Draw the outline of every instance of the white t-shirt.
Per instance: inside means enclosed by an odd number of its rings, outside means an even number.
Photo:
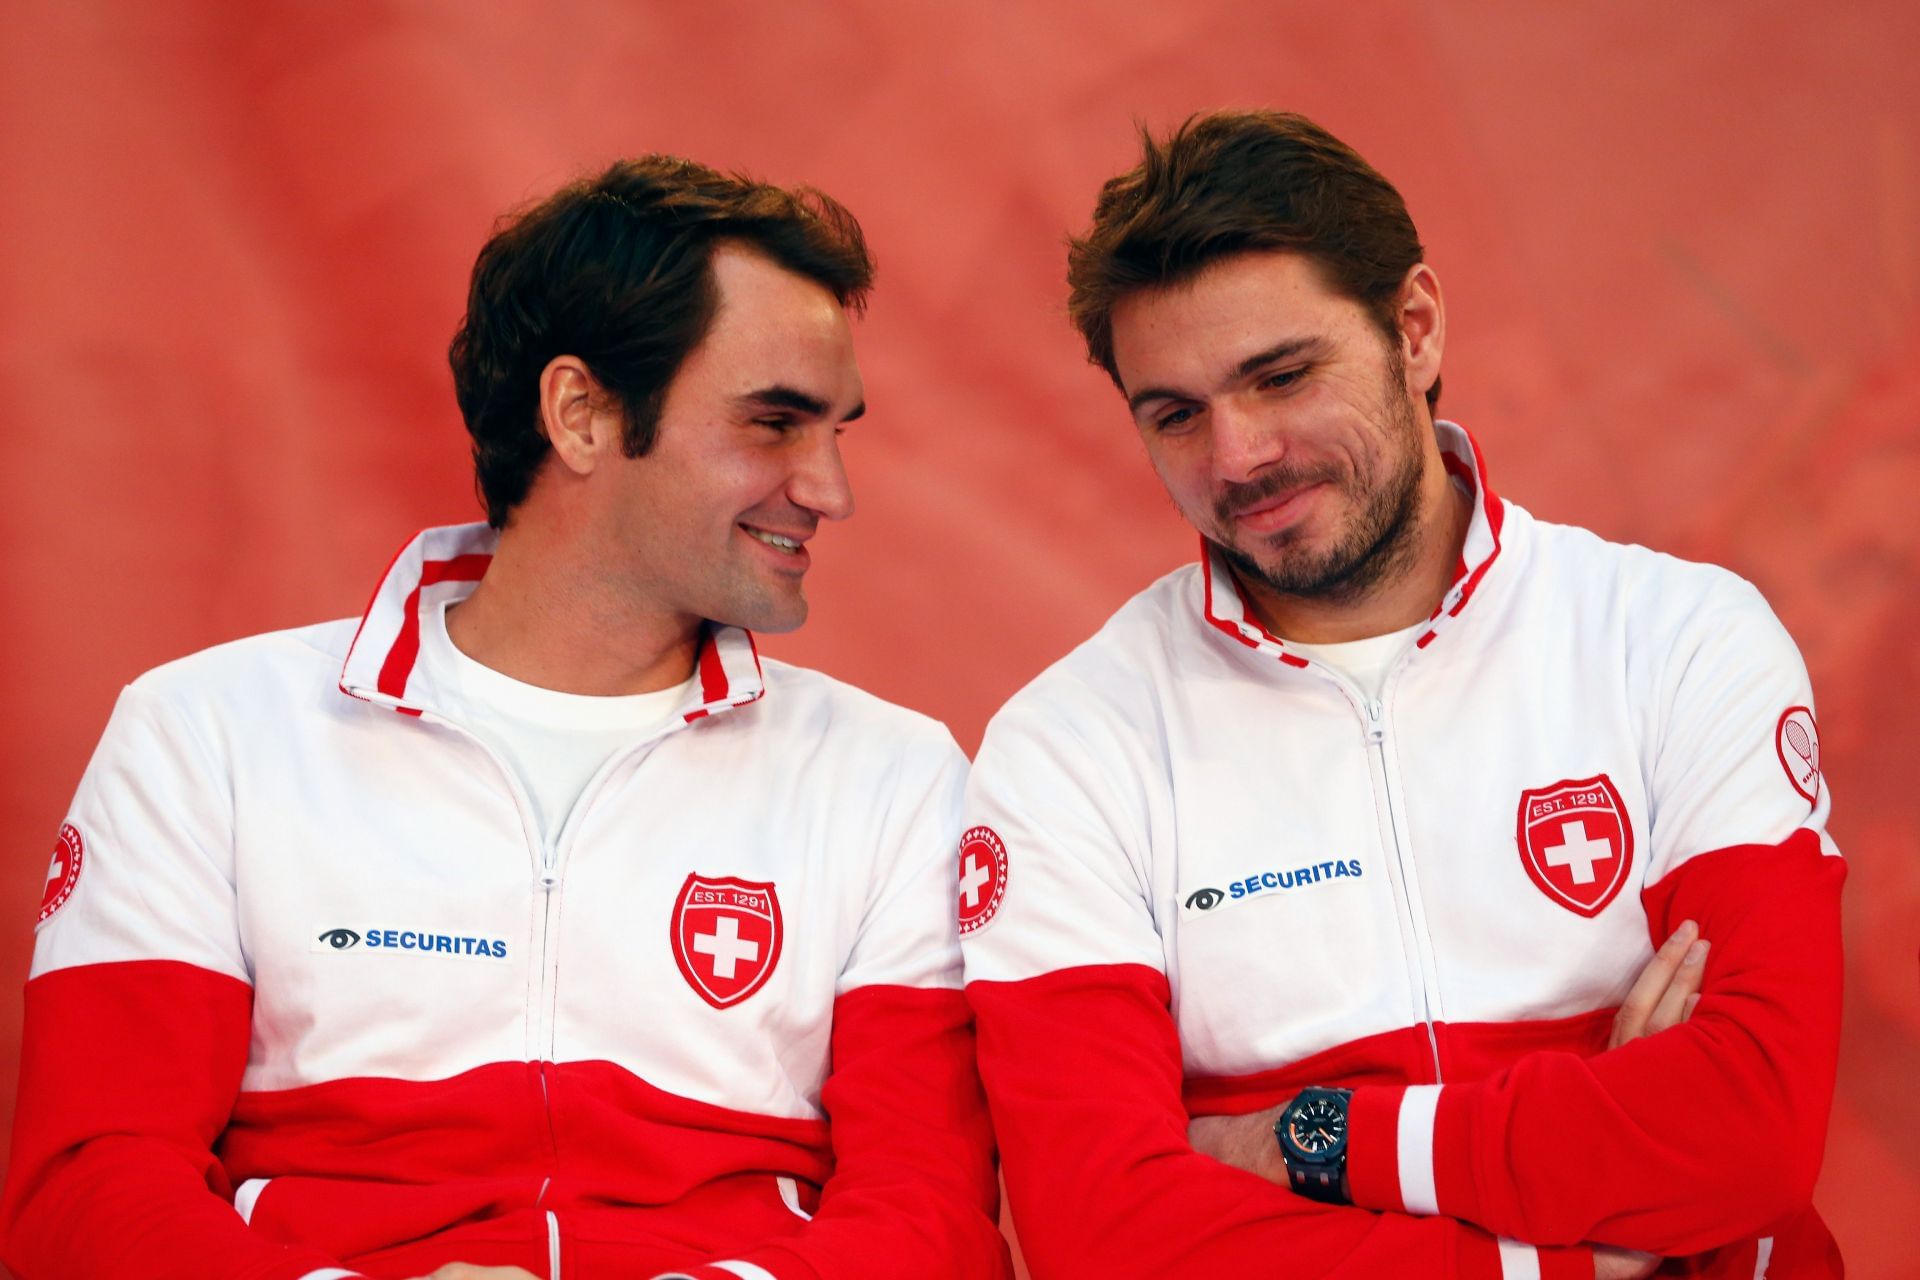
[[[1387,672],[1423,630],[1432,624],[1423,620],[1401,630],[1349,642],[1320,644],[1309,644],[1282,639],[1287,650],[1332,667],[1349,677],[1371,698],[1377,701],[1380,697]]]
[[[448,718],[479,736],[515,772],[531,803],[542,841],[551,843],[592,777],[612,754],[644,738],[677,710],[689,693],[694,676],[676,687],[636,695],[596,696],[567,693],[523,683],[482,664],[462,652],[448,636],[444,605],[428,610],[423,621],[419,662],[429,670]]]

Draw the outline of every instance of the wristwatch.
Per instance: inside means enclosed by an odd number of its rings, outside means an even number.
[[[1297,1194],[1326,1203],[1349,1204],[1345,1186],[1348,1139],[1348,1104],[1352,1090],[1314,1086],[1303,1089],[1283,1110],[1273,1129],[1288,1173],[1290,1185]]]

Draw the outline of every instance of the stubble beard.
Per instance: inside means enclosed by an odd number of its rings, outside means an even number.
[[[714,608],[708,620],[724,626],[734,626],[760,634],[782,634],[798,630],[806,621],[809,609],[805,596],[797,587],[789,593],[779,585],[758,580],[744,571],[736,570],[736,575],[723,583],[714,594]]]
[[[1264,474],[1260,480],[1228,490],[1215,504],[1219,525],[1228,526],[1234,513],[1290,489],[1313,483],[1331,483],[1359,502],[1359,509],[1336,542],[1319,553],[1297,545],[1302,537],[1290,528],[1260,540],[1268,554],[1264,561],[1248,551],[1209,538],[1238,577],[1282,596],[1336,605],[1355,604],[1379,585],[1410,569],[1416,557],[1422,453],[1418,445],[1419,420],[1405,392],[1398,351],[1392,351],[1383,391],[1383,410],[1393,421],[1392,434],[1402,447],[1398,463],[1392,473],[1371,484],[1357,475],[1343,477],[1331,468],[1291,469]]]
[[[726,591],[732,617],[717,620],[762,634],[784,634],[798,630],[807,620],[809,608],[802,580],[787,581],[780,577],[769,576],[763,569],[735,564],[731,566]]]

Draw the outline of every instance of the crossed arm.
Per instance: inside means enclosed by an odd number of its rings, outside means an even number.
[[[1709,944],[1693,920],[1685,920],[1646,964],[1615,1015],[1608,1049],[1667,1030],[1687,1020],[1699,1002]],[[1282,1186],[1288,1185],[1288,1175],[1273,1133],[1285,1102],[1263,1110],[1241,1116],[1201,1116],[1188,1125],[1189,1140],[1198,1152]],[[1660,1256],[1641,1251],[1602,1246],[1594,1248],[1595,1280],[1642,1280],[1659,1266]]]
[[[1535,1052],[1488,1080],[1443,1087],[1433,1145],[1440,1212],[1425,1217],[1357,1185],[1354,1207],[1316,1204],[1232,1165],[1272,1159],[1271,1114],[1248,1122],[1251,1156],[1225,1164],[1196,1150],[1181,1097],[1181,1059],[1164,976],[1140,964],[1089,966],[1012,982],[974,981],[968,989],[979,1019],[982,1069],[1001,1142],[1013,1212],[1036,1276],[1153,1275],[1168,1280],[1270,1270],[1281,1255],[1301,1278],[1374,1275],[1501,1276],[1504,1241],[1529,1241],[1542,1280],[1639,1276],[1651,1264],[1630,1254],[1685,1256],[1774,1232],[1775,1224],[1805,1211],[1822,1146],[1837,1043],[1838,891],[1844,868],[1806,831],[1780,846],[1704,854],[1646,894],[1651,921],[1696,920],[1714,944],[1696,973],[1682,974],[1693,939],[1672,945],[1648,982],[1662,993],[1649,1006],[1642,986],[1614,1029],[1614,1047],[1590,1059],[1568,1052]],[[1363,1099],[1399,1101],[1404,1089],[1364,1084],[1355,1091],[1350,1149],[1369,1140],[1392,1151],[1399,1137],[1390,1108],[1382,1132],[1364,1133]],[[1817,1245],[1793,1274],[1826,1275]],[[1690,1019],[1670,1026],[1675,1002],[1685,1015],[1694,980],[1702,985]],[[1679,951],[1681,989],[1657,976]],[[1791,1273],[1776,1251],[1774,1273]]]

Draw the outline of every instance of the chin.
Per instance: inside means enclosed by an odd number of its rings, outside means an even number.
[[[712,614],[716,621],[743,628],[758,634],[770,635],[791,632],[801,627],[808,618],[809,608],[806,599],[797,596],[789,600],[763,600],[729,610],[726,614]]]
[[[1291,529],[1264,539],[1256,540],[1251,544],[1233,547],[1238,554],[1259,567],[1263,574],[1277,578],[1296,576],[1304,569],[1310,569],[1324,558],[1324,551],[1310,539]]]
[[[788,633],[799,629],[806,621],[806,609],[784,613],[763,623],[747,625],[747,629],[757,634],[768,635]]]

